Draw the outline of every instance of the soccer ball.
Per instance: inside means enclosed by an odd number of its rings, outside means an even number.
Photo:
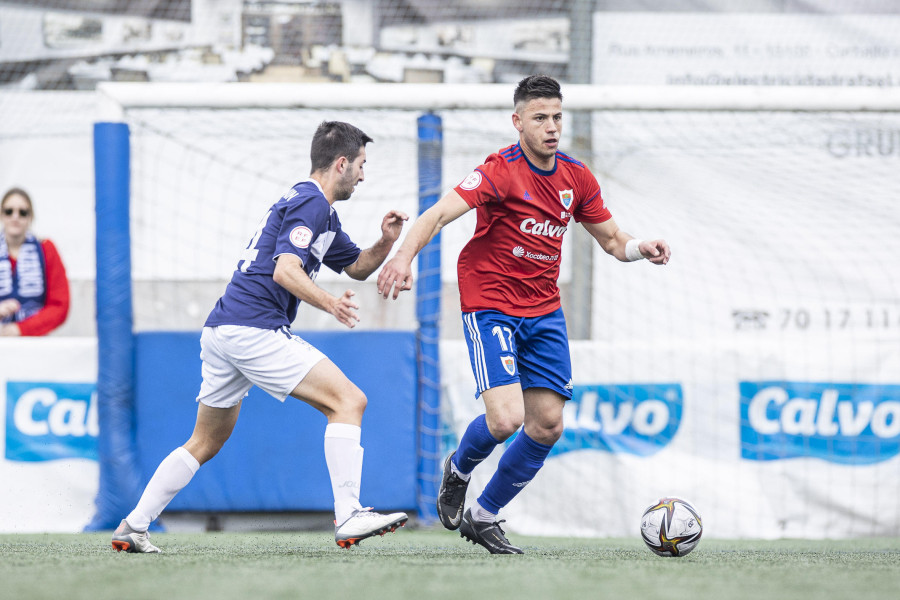
[[[693,550],[699,543],[702,532],[702,521],[696,510],[686,501],[676,498],[662,498],[655,504],[647,508],[644,512],[641,519],[641,532],[642,538],[651,551],[660,556],[673,557],[685,556]]]

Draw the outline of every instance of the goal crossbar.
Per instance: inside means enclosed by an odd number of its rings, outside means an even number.
[[[457,109],[504,109],[512,106],[512,87],[506,84],[360,84],[310,83],[125,83],[107,82],[98,85],[102,119],[120,121],[124,110],[130,108],[303,108],[426,110]],[[863,87],[830,88],[814,87],[734,86],[705,87],[693,86],[603,86],[580,84],[566,84],[563,89],[566,110],[727,111],[871,112],[900,112],[900,89]]]

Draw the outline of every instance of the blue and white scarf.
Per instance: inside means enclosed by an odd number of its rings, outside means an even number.
[[[46,301],[45,262],[44,254],[40,243],[34,235],[29,233],[18,252],[15,276],[12,271],[7,242],[4,234],[0,231],[0,301],[13,298],[19,301],[21,308],[17,313],[3,320],[4,323],[19,322],[41,310],[44,306]]]

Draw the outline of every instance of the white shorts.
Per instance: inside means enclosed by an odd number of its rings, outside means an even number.
[[[238,405],[254,384],[283,403],[287,397],[325,355],[300,337],[293,335],[286,327],[276,330],[269,330],[245,326],[224,325],[215,327],[204,327],[201,337],[202,382],[197,400],[210,407],[228,408]]]

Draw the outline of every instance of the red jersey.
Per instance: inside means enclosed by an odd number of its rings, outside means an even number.
[[[476,209],[477,223],[474,235],[461,252],[458,261],[458,276],[462,311],[495,310],[514,316],[531,317],[549,314],[560,307],[560,296],[557,284],[563,236],[572,218],[577,222],[600,223],[612,218],[602,198],[598,182],[586,165],[558,151],[554,168],[548,171],[540,170],[528,161],[517,143],[491,155],[455,189],[469,206]]]

